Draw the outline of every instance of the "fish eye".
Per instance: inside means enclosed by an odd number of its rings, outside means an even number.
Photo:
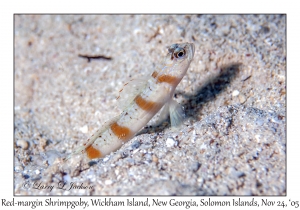
[[[180,58],[184,57],[186,53],[184,49],[180,49],[179,51],[174,53],[174,54],[176,58]]]

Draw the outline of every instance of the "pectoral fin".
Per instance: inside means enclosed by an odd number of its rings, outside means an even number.
[[[184,111],[182,106],[174,100],[172,99],[170,99],[169,104],[168,102],[170,117],[171,125],[172,127],[176,127],[180,126],[183,122],[185,116]]]

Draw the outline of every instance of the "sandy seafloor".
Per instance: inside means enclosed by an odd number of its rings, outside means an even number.
[[[15,66],[14,79],[15,95],[14,118],[14,183],[15,195],[286,195],[286,15],[15,15]],[[176,129],[170,127],[167,120],[157,126],[155,119],[138,135],[126,143],[117,151],[104,158],[89,162],[81,156],[74,156],[67,162],[62,162],[62,158],[69,154],[94,133],[103,123],[121,112],[116,106],[119,102],[116,98],[124,84],[132,78],[138,78],[151,74],[155,67],[166,53],[166,46],[182,42],[194,42],[196,51],[188,72],[177,88],[175,99],[185,107],[186,117],[183,125]],[[88,186],[88,189],[59,189],[58,183],[65,182],[67,187],[73,182],[77,185]],[[102,59],[87,61],[78,54],[108,56],[111,60]]]

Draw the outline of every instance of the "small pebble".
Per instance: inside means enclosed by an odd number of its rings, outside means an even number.
[[[146,153],[148,154],[145,154],[144,159],[145,157],[145,160],[149,161],[147,162],[152,162],[153,157],[152,156],[150,153]]]
[[[257,134],[256,136],[255,134],[255,138],[257,141],[258,142],[262,141],[261,140],[261,135]]]
[[[71,180],[71,178],[69,174],[67,174],[63,176],[63,181],[66,182],[70,182]]]
[[[138,149],[137,149],[133,151],[132,154],[134,154],[140,150]]]
[[[106,185],[110,185],[114,182],[111,180],[106,180],[105,183]]]
[[[23,174],[23,177],[26,179],[30,178],[30,176],[26,174]]]
[[[20,166],[16,166],[15,168],[15,172],[19,172],[18,173],[22,171],[23,171],[23,167],[19,165]]]
[[[173,140],[175,139],[171,137],[168,137],[166,142],[166,146],[168,147],[172,147],[177,145],[177,141]]]
[[[110,156],[106,156],[108,157],[103,158],[103,162],[107,162],[110,158]]]
[[[133,150],[139,148],[141,144],[139,141],[136,141],[132,143],[131,146],[131,147]]]
[[[241,94],[237,97],[239,98],[239,102],[242,104],[246,101],[246,97],[242,94]]]
[[[152,157],[152,161],[156,163],[158,162],[158,160],[157,156],[153,155]]]
[[[20,147],[25,150],[27,150],[29,146],[28,142],[24,140],[18,140],[16,143],[16,145]]]
[[[239,95],[239,91],[238,90],[234,90],[232,93],[233,98],[234,97]]]
[[[82,127],[79,129],[82,133],[87,133],[88,131],[88,126],[86,125]]]
[[[194,172],[198,171],[199,167],[200,169],[201,164],[198,162],[194,162],[191,166],[191,170]]]
[[[39,145],[42,151],[44,151],[44,150],[47,145],[47,140],[43,138],[40,138],[39,141]]]
[[[116,175],[119,175],[119,170],[117,169],[114,171]]]

